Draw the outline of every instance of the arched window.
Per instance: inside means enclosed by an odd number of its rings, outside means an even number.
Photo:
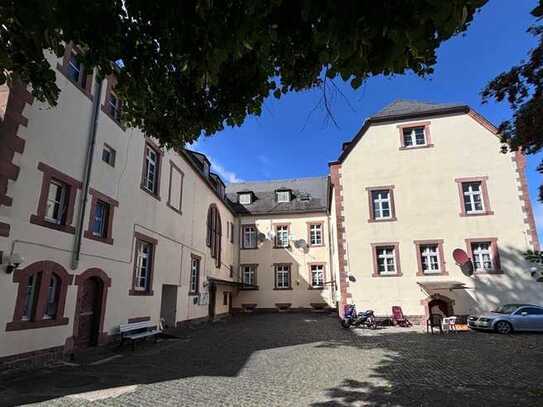
[[[218,209],[215,204],[211,204],[208,210],[207,223],[207,227],[206,244],[210,249],[211,253],[211,257],[215,259],[216,267],[219,268],[221,264],[221,249],[222,227],[220,216]]]
[[[68,324],[68,318],[64,318],[64,308],[68,285],[72,283],[73,275],[68,274],[62,266],[52,261],[38,261],[21,270],[15,270],[13,277],[13,281],[19,284],[18,293],[14,312],[13,321],[8,323],[6,327],[7,331]]]

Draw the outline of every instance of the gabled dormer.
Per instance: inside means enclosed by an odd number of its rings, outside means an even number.
[[[287,188],[280,188],[275,190],[275,196],[277,203],[286,203],[291,201],[292,197],[292,190]]]
[[[237,193],[238,199],[238,203],[242,205],[249,205],[253,203],[255,199],[255,194],[251,191],[240,191]]]

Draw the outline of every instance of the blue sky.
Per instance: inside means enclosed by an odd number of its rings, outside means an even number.
[[[495,103],[481,104],[480,91],[490,79],[522,60],[537,42],[525,30],[536,20],[528,13],[536,6],[537,0],[506,1],[491,0],[477,15],[466,33],[443,44],[438,51],[438,60],[434,74],[427,78],[420,78],[411,74],[389,77],[378,76],[370,79],[356,91],[340,80],[335,80],[345,97],[337,95],[332,102],[332,109],[339,128],[330,123],[322,109],[314,109],[322,96],[319,90],[288,94],[279,100],[271,97],[266,101],[261,117],[249,117],[241,127],[227,129],[210,137],[202,137],[191,147],[208,155],[217,171],[225,181],[277,179],[323,175],[328,173],[328,163],[338,157],[342,143],[351,139],[362,125],[364,119],[396,99],[413,99],[432,102],[458,102],[468,104],[496,125],[511,116],[507,103]],[[535,169],[543,154],[528,157],[528,179],[540,240],[543,236],[543,206],[536,201],[538,185],[543,181]]]

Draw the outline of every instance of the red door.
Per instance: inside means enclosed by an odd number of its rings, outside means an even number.
[[[99,332],[100,310],[102,291],[101,282],[97,279],[92,277],[85,280],[80,288],[78,300],[78,328],[76,342],[79,348],[97,345]]]

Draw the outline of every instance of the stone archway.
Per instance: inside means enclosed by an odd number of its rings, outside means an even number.
[[[426,319],[431,315],[432,309],[436,309],[446,316],[452,316],[454,313],[454,300],[451,299],[441,294],[435,294],[431,295],[425,299],[420,302],[424,307]]]
[[[73,336],[67,339],[65,347],[71,351],[95,345],[102,345],[108,342],[109,338],[109,334],[103,331],[104,319],[106,309],[108,288],[111,286],[111,280],[105,272],[98,268],[90,268],[75,277],[75,285],[78,286],[77,300],[75,309],[73,331]]]

